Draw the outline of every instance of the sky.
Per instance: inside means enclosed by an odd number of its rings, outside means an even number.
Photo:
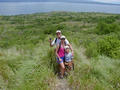
[[[105,3],[109,3],[120,4],[120,0],[93,0],[93,1]]]
[[[9,1],[9,2],[14,1],[16,2],[21,1],[49,1],[47,2],[52,1],[56,2],[55,1],[65,2],[63,1],[70,2],[87,2],[85,1],[94,2],[103,3],[107,3],[120,4],[120,0],[0,0],[0,1],[4,2]]]

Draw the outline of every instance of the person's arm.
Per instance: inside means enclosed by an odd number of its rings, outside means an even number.
[[[61,60],[61,59],[59,55],[58,54],[59,45],[57,45],[56,50],[56,55],[59,59],[60,62]]]
[[[72,53],[73,55],[74,53],[72,46],[66,38],[65,41],[68,46],[69,46]]]
[[[70,57],[71,55],[71,61],[74,57],[72,53],[71,53]]]
[[[49,40],[50,44],[50,47],[53,47],[55,43],[55,38],[52,42],[52,40]]]
[[[70,47],[72,54],[73,56],[74,54],[74,52],[71,44],[67,45]]]

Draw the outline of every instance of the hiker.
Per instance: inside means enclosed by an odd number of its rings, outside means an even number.
[[[55,44],[56,46],[60,43],[61,39],[60,40],[61,35],[62,35],[60,30],[57,30],[56,33],[57,38],[56,38],[52,41],[50,37],[49,43],[50,41],[50,45],[52,48]],[[73,51],[72,47],[67,39],[65,39],[66,46],[67,44],[70,48],[73,55]]]
[[[65,66],[68,66],[66,67],[67,71],[70,70],[72,70],[73,66],[73,60],[72,62],[73,56],[73,54],[68,50],[70,49],[69,46],[65,46],[65,64],[64,62]]]
[[[65,58],[65,47],[64,49],[65,45],[65,36],[61,36],[60,40],[61,38],[61,42],[57,45],[56,49],[57,63],[59,64],[60,74],[61,72],[60,78],[63,79],[63,77],[65,70],[64,60]]]
[[[71,52],[69,50],[69,46],[65,46],[65,62],[71,62],[73,58],[73,56]]]

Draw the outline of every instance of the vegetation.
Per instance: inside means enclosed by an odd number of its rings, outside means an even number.
[[[74,56],[75,70],[71,72],[71,73],[67,79],[69,83],[70,87],[76,90],[119,90],[120,88],[120,58],[120,15],[111,14],[95,13],[83,13],[61,12],[52,12],[50,13],[46,13],[26,15],[6,16],[0,16],[0,89],[15,90],[46,90],[53,89],[55,85],[57,76],[56,74],[57,68],[56,58],[54,54],[54,48],[50,48],[48,40],[51,36],[52,40],[55,36],[55,31],[58,29],[62,30],[62,32],[67,38],[71,43],[75,51]]]

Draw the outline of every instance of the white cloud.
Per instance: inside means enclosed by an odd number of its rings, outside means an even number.
[[[120,4],[120,0],[92,0],[94,1],[107,3],[113,3]]]

